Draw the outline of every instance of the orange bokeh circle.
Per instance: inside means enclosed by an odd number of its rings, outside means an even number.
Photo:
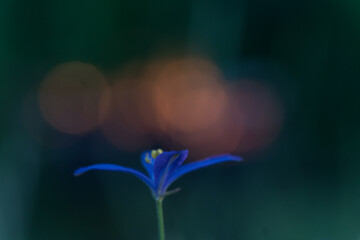
[[[89,64],[78,62],[71,62],[59,65],[50,71],[41,84],[38,93],[38,103],[42,114],[45,120],[52,126],[58,130],[70,134],[81,134],[89,131],[95,128],[104,117],[107,111],[109,99],[109,88],[104,76],[97,68]]]

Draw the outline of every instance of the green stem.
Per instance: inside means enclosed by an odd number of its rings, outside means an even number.
[[[162,204],[163,198],[158,198],[160,199],[156,199],[157,215],[158,224],[159,240],[165,240],[165,233],[164,222],[163,211]]]

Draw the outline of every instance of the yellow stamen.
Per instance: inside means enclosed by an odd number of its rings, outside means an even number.
[[[158,156],[163,153],[163,150],[159,149],[155,150],[152,150],[151,153],[151,157],[154,159]]]
[[[157,156],[157,151],[156,150],[152,150],[151,153],[151,157],[155,159]]]
[[[148,153],[147,155],[146,153],[145,160],[148,164],[151,164],[151,160]]]

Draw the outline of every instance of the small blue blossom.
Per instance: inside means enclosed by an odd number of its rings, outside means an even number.
[[[126,172],[134,175],[144,182],[150,189],[155,199],[158,199],[175,192],[179,190],[179,188],[168,192],[167,190],[172,183],[180,177],[189,172],[211,165],[227,161],[241,161],[243,158],[227,154],[209,157],[203,160],[182,165],[187,157],[188,155],[188,150],[178,151],[171,151],[167,152],[160,149],[156,150],[147,151],[141,154],[141,162],[147,172],[148,176],[134,169],[112,164],[96,164],[80,168],[73,173],[76,177],[90,170],[102,170]]]

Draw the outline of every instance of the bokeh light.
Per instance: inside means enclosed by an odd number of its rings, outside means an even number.
[[[109,88],[104,76],[97,68],[89,64],[78,62],[69,62],[56,67],[47,74],[39,89],[38,101],[44,119],[51,125],[58,130],[70,134],[80,134],[85,133],[95,128],[104,117],[107,111],[109,98]]]
[[[230,88],[232,98],[231,102],[232,106],[231,117],[233,120],[233,129],[242,129],[242,135],[237,146],[237,150],[241,152],[251,151],[260,149],[266,146],[272,142],[278,134],[282,124],[283,118],[283,109],[280,100],[272,89],[265,85],[255,81],[243,80],[231,86]]]
[[[235,84],[227,85],[227,91],[228,101],[221,116],[217,122],[204,129],[188,133],[178,133],[175,139],[176,143],[186,148],[191,149],[192,154],[195,158],[204,157],[213,154],[218,154],[228,152],[235,152],[242,153],[259,150],[269,145],[276,137],[281,127],[283,118],[283,110],[280,101],[274,92],[268,87],[254,81],[246,81],[242,80]]]
[[[142,73],[143,72],[143,68],[142,64],[136,63],[130,63],[120,69],[119,73],[114,77],[111,89],[111,100],[108,114],[105,119],[101,124],[101,129],[106,138],[113,144],[121,149],[132,150],[138,150],[150,145],[149,136],[153,135],[158,125],[156,122],[156,115],[154,111],[149,89],[150,89],[150,82],[144,80]]]
[[[153,81],[153,87],[152,92],[155,103],[157,113],[161,122],[162,129],[171,133],[177,132],[184,132],[189,133],[206,128],[218,121],[222,114],[227,101],[227,97],[222,82],[222,75],[216,66],[208,60],[202,59],[190,59],[177,59],[164,62],[156,67],[150,68],[153,70],[149,76]]]
[[[204,157],[213,154],[237,152],[241,153],[260,149],[270,144],[277,135],[282,124],[283,112],[280,101],[273,90],[265,85],[259,80],[239,80],[232,84],[226,82],[220,69],[210,60],[203,58],[183,58],[156,59],[146,62],[130,62],[118,70],[111,79],[111,85],[108,85],[103,75],[92,65],[74,62],[60,65],[50,72],[46,77],[40,88],[38,100],[41,111],[46,121],[55,128],[63,132],[71,134],[79,134],[86,133],[99,125],[103,134],[108,141],[120,149],[131,151],[137,151],[158,145],[171,149],[190,149],[194,158]]]
[[[220,69],[212,62],[203,58],[173,58],[171,59],[158,59],[141,63],[129,63],[123,67],[112,81],[111,92],[112,97],[108,114],[101,126],[102,132],[109,141],[120,149],[131,150],[139,150],[157,145],[172,149],[190,149],[194,158],[204,157],[209,155],[230,152],[246,152],[260,149],[270,144],[277,135],[282,124],[283,112],[280,101],[273,90],[259,81],[240,80],[235,84],[226,84]]]

